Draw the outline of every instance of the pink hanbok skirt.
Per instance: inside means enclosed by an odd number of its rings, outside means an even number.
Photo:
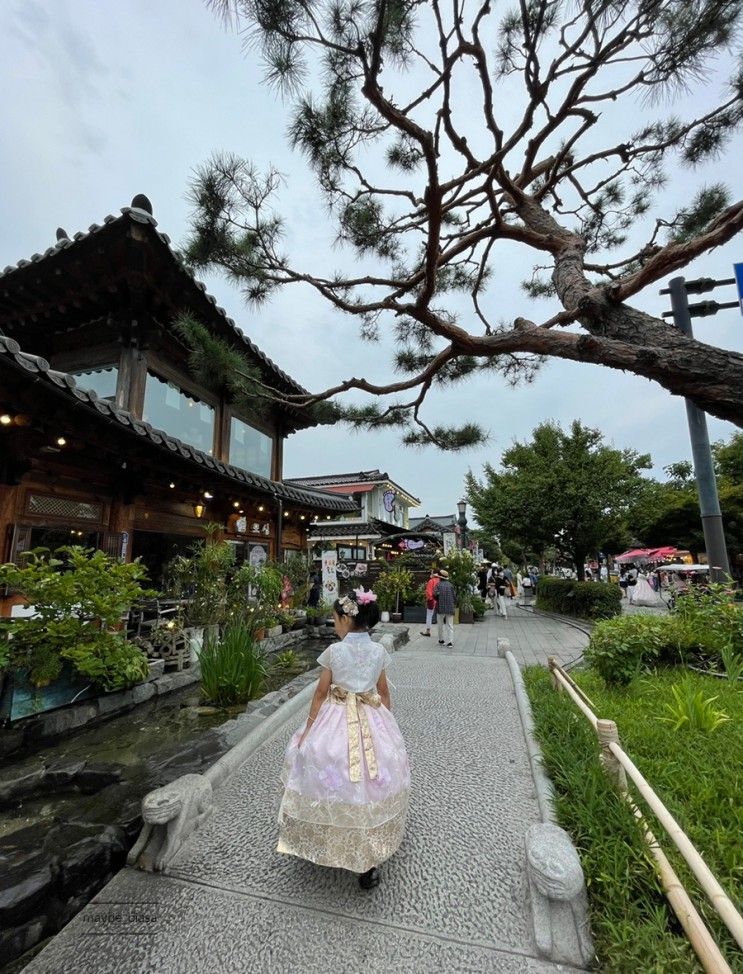
[[[279,852],[294,855],[318,864],[363,873],[392,856],[400,846],[405,828],[410,788],[410,772],[405,744],[395,719],[373,691],[356,695],[333,685],[300,749],[299,742],[303,727],[294,734],[287,747],[281,779],[285,787],[279,814]]]

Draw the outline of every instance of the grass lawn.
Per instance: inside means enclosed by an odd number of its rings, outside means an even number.
[[[703,971],[662,892],[641,834],[627,805],[618,799],[599,764],[596,735],[566,694],[553,691],[548,672],[537,666],[523,671],[534,713],[536,731],[549,773],[556,787],[558,820],[572,835],[586,871],[598,960],[597,970],[626,974],[680,974]],[[597,716],[616,721],[622,745],[700,852],[711,869],[740,910],[743,885],[743,689],[725,681],[673,669],[637,679],[624,689],[609,688],[590,670],[571,674],[594,702]],[[731,717],[712,732],[677,729],[657,718],[668,715],[664,704],[673,702],[672,687],[687,679],[707,697],[718,695],[714,706]],[[743,959],[735,944],[658,823],[648,814],[649,823],[735,972],[743,972]]]

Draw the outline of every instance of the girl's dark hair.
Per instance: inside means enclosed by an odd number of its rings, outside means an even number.
[[[358,605],[358,613],[352,617],[353,627],[354,630],[367,630],[373,628],[379,622],[380,612],[376,601]],[[333,603],[333,610],[340,618],[346,614],[339,598]],[[356,602],[354,593],[349,593],[348,597],[351,601]]]

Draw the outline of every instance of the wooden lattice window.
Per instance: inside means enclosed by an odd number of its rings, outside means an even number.
[[[27,513],[39,516],[51,517],[69,521],[87,521],[99,523],[103,520],[103,505],[99,503],[68,498],[54,495],[30,494],[27,501]]]

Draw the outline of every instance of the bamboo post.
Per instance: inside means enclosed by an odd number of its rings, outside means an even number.
[[[563,687],[556,673],[557,661],[555,657],[551,656],[548,659],[548,666],[550,671],[553,688],[559,692],[563,692]]]
[[[601,750],[600,760],[605,771],[619,790],[623,792],[627,792],[627,782],[624,769],[610,748],[611,743],[619,743],[618,729],[614,721],[602,719],[597,719],[596,730]]]

